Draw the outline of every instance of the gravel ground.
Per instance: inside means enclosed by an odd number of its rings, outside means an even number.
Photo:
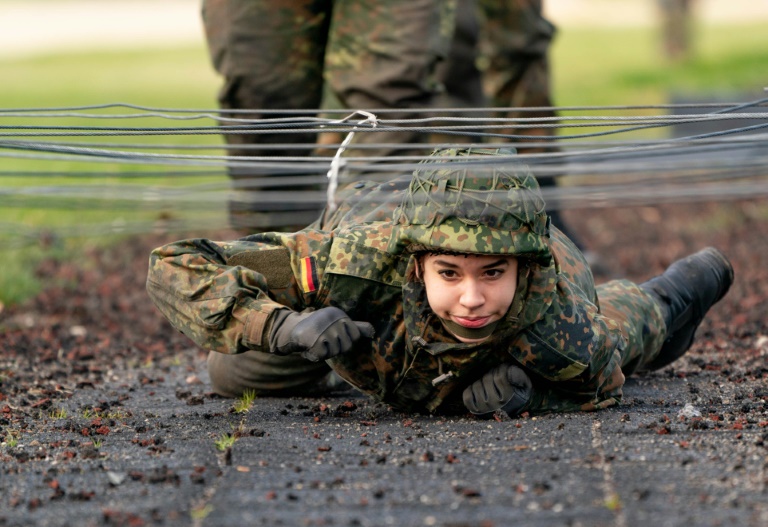
[[[497,526],[510,524],[587,526],[768,525],[768,214],[768,201],[749,201],[616,209],[566,212],[572,224],[614,273],[641,281],[659,272],[673,260],[707,245],[717,246],[733,259],[737,283],[701,326],[695,347],[682,359],[664,370],[628,381],[623,406],[605,411],[486,422],[469,417],[445,418],[400,414],[348,390],[317,399],[292,398],[256,400],[249,412],[236,412],[233,402],[210,394],[203,353],[170,327],[152,307],[144,292],[147,254],[152,247],[179,237],[153,235],[127,240],[109,251],[88,249],[78,264],[47,261],[38,270],[51,286],[37,298],[0,313],[0,526],[196,525],[205,526],[282,525],[398,525]]]

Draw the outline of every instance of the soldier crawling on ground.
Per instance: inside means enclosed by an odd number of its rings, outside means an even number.
[[[726,256],[711,247],[673,263],[664,273],[639,285],[627,280],[615,280],[596,286],[582,254],[570,240],[550,224],[536,179],[512,152],[469,149],[434,151],[412,174],[381,184],[357,182],[335,212],[326,211],[317,222],[296,233],[257,233],[228,243],[193,238],[153,250],[149,264],[148,293],[173,325],[209,351],[208,367],[215,392],[233,397],[250,388],[262,395],[300,396],[323,393],[339,378],[397,410],[411,412],[492,414],[501,410],[509,415],[601,409],[620,402],[626,375],[658,369],[681,357],[690,348],[696,330],[709,308],[727,293],[734,275]]]

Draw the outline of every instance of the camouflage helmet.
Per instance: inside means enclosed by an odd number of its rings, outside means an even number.
[[[551,257],[547,240],[549,233],[549,223],[538,183],[526,165],[520,162],[513,150],[462,148],[434,150],[414,172],[408,190],[393,215],[393,235],[390,243],[398,245],[402,251],[433,251],[479,254],[507,254],[531,259],[547,265]]]

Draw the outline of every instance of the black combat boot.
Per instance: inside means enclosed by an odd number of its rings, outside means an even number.
[[[641,370],[650,371],[664,367],[681,357],[690,347],[693,341],[695,332],[708,310],[725,295],[733,281],[733,269],[726,256],[716,249],[709,247],[671,264],[664,273],[640,285],[640,288],[654,297],[661,307],[667,329],[667,336],[657,357],[649,363],[641,366]]]

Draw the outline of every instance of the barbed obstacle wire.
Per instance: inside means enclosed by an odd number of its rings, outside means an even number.
[[[142,234],[160,229],[175,231],[213,231],[228,228],[227,204],[234,198],[263,213],[264,228],[297,218],[294,208],[319,208],[329,202],[330,172],[342,185],[363,179],[385,181],[413,171],[419,162],[436,148],[475,146],[485,148],[534,147],[545,152],[518,154],[513,161],[526,163],[539,178],[557,177],[559,185],[542,188],[548,207],[562,209],[736,199],[762,199],[768,195],[768,98],[747,103],[638,106],[554,107],[558,117],[492,117],[514,111],[520,116],[543,108],[484,108],[438,109],[406,119],[387,119],[392,110],[370,110],[367,117],[349,110],[228,110],[153,108],[121,103],[63,108],[0,109],[0,237],[7,247],[37,243],[42,236],[97,236],[115,233]],[[407,145],[369,140],[363,143],[347,142],[352,136],[405,130],[418,132],[423,141]],[[284,143],[236,145],[239,155],[229,155],[222,135],[284,135]],[[292,139],[299,134],[335,134],[328,145]],[[557,131],[552,137],[538,135],[544,128]],[[408,153],[382,156],[374,154],[383,150]],[[239,171],[238,179],[229,179],[230,171]]]

